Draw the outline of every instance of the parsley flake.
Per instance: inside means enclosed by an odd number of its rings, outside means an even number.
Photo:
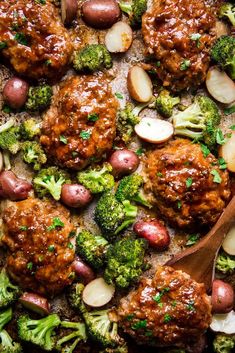
[[[224,137],[223,133],[221,129],[217,129],[216,134],[216,140],[217,144],[221,145],[225,144],[226,141]]]
[[[88,121],[95,122],[99,119],[99,115],[96,113],[91,113],[93,114],[88,114],[88,118],[87,116]]]
[[[188,236],[188,239],[185,245],[187,246],[191,246],[195,244],[199,240],[200,236],[200,234],[196,233],[198,234],[192,234]]]
[[[220,175],[217,170],[213,169],[215,170],[213,170],[209,173],[214,176],[213,181],[214,182],[220,184],[222,181],[221,177],[220,176]]]
[[[72,243],[70,241],[67,246],[69,249],[73,249],[74,247]]]
[[[205,158],[210,154],[210,150],[209,149],[206,145],[202,144],[200,144],[201,149],[204,157]]]
[[[196,42],[196,46],[199,48],[201,43],[200,42],[201,34],[197,33],[193,33],[190,37],[191,40]]]
[[[55,250],[55,246],[53,245],[49,245],[48,248],[49,253],[50,252],[54,252]]]
[[[115,95],[118,99],[123,99],[124,98],[122,94],[118,92],[116,92]]]
[[[164,175],[160,172],[158,172],[157,171],[156,176],[161,177]]]
[[[3,41],[1,41],[0,44],[0,50],[7,48],[7,42]]]
[[[131,327],[133,330],[137,330],[139,329],[146,328],[147,324],[147,320],[145,319],[146,320],[141,320],[133,324]]]
[[[231,125],[229,128],[234,131],[235,129],[235,125]]]
[[[181,201],[177,201],[177,208],[180,209],[181,209],[182,205],[182,202]]]
[[[86,131],[84,130],[80,132],[79,136],[84,140],[88,140],[90,138],[91,134],[89,131]]]
[[[172,319],[172,318],[169,314],[165,314],[164,317],[164,323],[169,323]]]
[[[27,269],[31,271],[32,271],[33,267],[33,263],[32,262],[28,262],[30,263],[27,263]]]
[[[140,156],[144,153],[144,149],[142,148],[138,148],[140,149],[137,149],[135,153],[139,156]]]
[[[220,170],[221,168],[222,170],[227,168],[227,165],[225,159],[224,161],[224,157],[223,159],[222,157],[218,159],[219,166]]]
[[[64,227],[64,223],[59,219],[61,218],[56,217],[54,219],[53,217],[52,225],[48,227],[47,228],[48,231],[54,230],[58,227]]]
[[[231,114],[234,113],[235,113],[235,105],[232,106],[224,109],[224,113],[226,116]]]
[[[28,45],[28,41],[26,35],[23,33],[16,33],[14,37],[15,40],[20,44],[26,46]]]
[[[19,229],[23,231],[27,231],[28,230],[28,226],[20,226]]]
[[[60,135],[59,139],[60,141],[61,142],[65,144],[69,143],[68,142],[67,139],[64,135]]]
[[[192,186],[193,181],[194,180],[190,177],[186,179],[186,187],[189,188]]]
[[[183,71],[187,70],[191,65],[191,64],[190,60],[183,60],[180,65],[180,70]]]

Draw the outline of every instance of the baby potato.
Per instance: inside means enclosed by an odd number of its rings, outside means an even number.
[[[119,177],[133,173],[138,167],[140,162],[138,157],[135,152],[132,151],[127,149],[122,149],[124,150],[118,150],[114,152],[111,156],[109,160],[109,162],[112,166],[113,170],[113,175],[118,178]]]
[[[68,25],[72,23],[72,22],[76,17],[78,9],[78,0],[61,0],[61,15],[63,23]]]
[[[113,24],[117,22],[119,17],[120,17],[120,9],[117,2],[114,0],[88,0],[83,3],[81,10],[82,10],[82,16],[86,24],[94,28],[101,29],[105,29],[110,28]]]
[[[120,21],[116,23],[115,23],[108,31],[105,37],[105,44],[109,52],[114,53],[123,53],[127,51],[130,47],[132,43],[133,39],[133,32],[130,26],[126,22]]]
[[[77,255],[72,265],[73,268],[79,280],[80,280],[85,284],[87,284],[95,279],[95,275],[92,269],[78,256]]]
[[[43,316],[45,315],[49,315],[50,311],[50,306],[47,299],[35,293],[24,292],[22,296],[19,298],[19,302],[26,308]]]
[[[227,169],[231,172],[235,172],[235,131],[231,131],[231,137],[226,140],[225,144],[220,147],[219,152],[220,157],[224,158],[225,161],[227,165]]]
[[[212,297],[211,295],[212,310],[213,312],[218,314],[222,314],[230,312],[233,308],[234,302],[234,292],[233,288],[230,284],[218,279],[217,279],[213,281],[212,288]]]
[[[141,219],[134,224],[133,229],[136,234],[141,237],[146,239],[149,243],[149,245],[159,251],[163,251],[163,250],[167,249],[170,243],[170,237],[168,231],[165,226],[156,219],[144,220]]]
[[[12,201],[16,201],[23,200],[27,198],[30,190],[32,189],[32,184],[27,181],[23,179],[19,178],[11,171],[2,171],[0,174],[0,197],[12,200]]]
[[[127,80],[127,85],[129,93],[132,98],[138,102],[144,103],[150,101],[153,95],[153,86],[151,80],[149,76],[142,67],[136,65],[131,67],[128,73]]]
[[[6,103],[12,108],[14,109],[18,109],[24,106],[25,102],[26,102],[29,89],[29,86],[27,82],[17,77],[13,77],[7,81],[3,89],[3,98]]]
[[[87,206],[91,201],[92,200],[92,196],[89,190],[84,187],[83,185],[77,184],[65,184],[62,186],[61,197],[61,201],[66,205],[70,207],[76,208],[83,207]]]

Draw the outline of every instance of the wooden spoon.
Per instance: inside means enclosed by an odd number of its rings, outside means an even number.
[[[178,270],[181,270],[187,273],[195,280],[200,283],[204,283],[208,292],[211,288],[214,276],[214,272],[216,259],[218,251],[224,239],[230,228],[235,221],[235,196],[234,196],[222,214],[217,222],[205,237],[199,242],[195,245],[188,249],[182,252],[177,254],[170,260],[165,264],[170,266]]]

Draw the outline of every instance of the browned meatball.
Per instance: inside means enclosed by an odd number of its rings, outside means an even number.
[[[70,41],[68,33],[61,21],[58,10],[49,0],[44,3],[33,0],[10,0],[0,2],[0,41],[5,44],[5,48],[1,51],[4,56],[9,59],[11,64],[18,73],[34,78],[47,77],[53,77],[62,73],[69,60],[72,50],[72,45]]]
[[[81,76],[71,77],[62,84],[59,91],[54,98],[54,101],[44,118],[42,131],[42,135],[40,140],[52,162],[60,166],[78,170],[83,168],[92,162],[99,160],[112,148],[113,140],[115,136],[115,121],[118,104],[111,91],[107,81],[103,75],[85,76]]]
[[[169,86],[170,89],[179,90],[192,86],[197,86],[205,80],[207,70],[208,70],[210,58],[209,54],[214,38],[215,17],[211,6],[206,6],[205,0],[155,0],[153,7],[143,16],[142,29],[143,36],[146,47],[146,53],[153,56],[155,61],[159,61],[159,66],[157,69],[157,74],[162,81],[164,86]]]
[[[72,263],[74,259],[75,254],[72,237],[74,228],[69,219],[69,213],[64,207],[59,204],[46,201],[41,201],[37,199],[29,199],[22,201],[13,203],[4,211],[3,216],[4,226],[5,230],[2,242],[7,245],[9,251],[7,259],[7,269],[9,273],[20,286],[31,291],[42,294],[53,295],[63,290],[65,286],[70,285],[73,279]]]
[[[129,334],[140,344],[149,344],[158,346],[165,345],[183,346],[193,342],[197,341],[209,326],[211,321],[211,307],[210,300],[206,293],[204,285],[192,280],[189,275],[181,271],[177,271],[170,267],[158,267],[155,275],[153,279],[148,279],[144,278],[137,290],[130,292],[128,296],[122,299],[118,308],[118,312],[120,319],[120,324],[124,331]]]
[[[148,180],[145,186],[147,192],[153,193],[153,201],[165,218],[172,224],[181,227],[211,225],[216,222],[223,210],[230,197],[229,180],[228,172],[220,169],[216,158],[211,154],[204,158],[200,145],[185,139],[176,139],[165,146],[149,153],[146,163],[146,173]],[[215,177],[214,173],[218,174],[218,178],[217,182],[214,181]]]

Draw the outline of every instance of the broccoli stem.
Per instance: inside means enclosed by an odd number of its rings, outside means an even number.
[[[4,124],[0,126],[0,133],[4,132],[8,130],[15,125],[15,121],[13,118],[9,120]]]
[[[2,152],[4,167],[5,170],[11,170],[10,154],[8,151],[2,151]]]
[[[119,2],[119,5],[121,9],[123,12],[128,14],[129,16],[132,12],[132,4],[130,3],[123,2]]]
[[[6,324],[12,319],[12,308],[8,308],[8,309],[2,312],[0,312],[0,332]]]

